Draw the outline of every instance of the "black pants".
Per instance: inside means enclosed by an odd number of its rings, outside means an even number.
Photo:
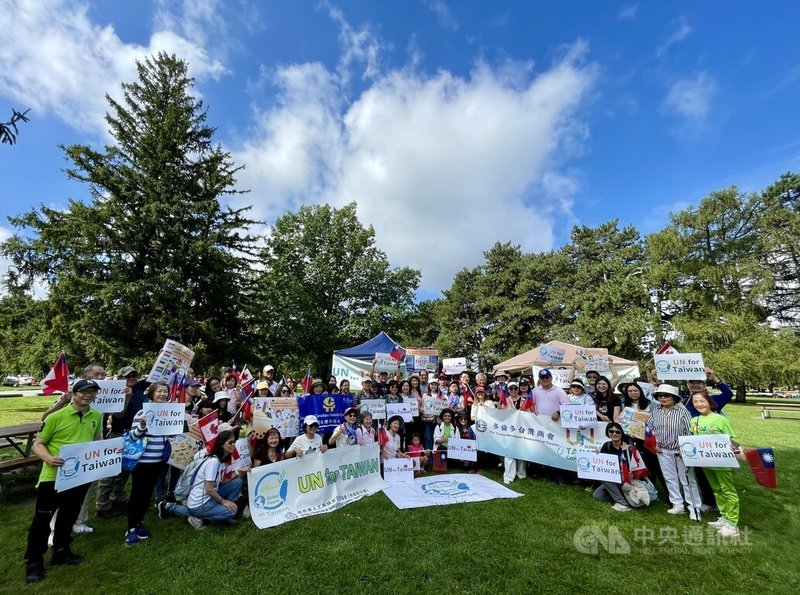
[[[58,550],[69,547],[72,541],[72,528],[79,514],[84,499],[91,484],[89,483],[61,492],[55,492],[55,481],[48,481],[39,483],[34,516],[29,530],[27,547],[25,558],[29,564],[42,562],[48,547],[48,539],[50,532],[50,523],[54,514],[58,511],[54,532],[54,549]]]
[[[132,486],[128,509],[128,529],[134,528],[143,521],[146,512],[150,504],[154,489],[159,478],[165,470],[166,462],[148,463],[139,462],[132,473]]]

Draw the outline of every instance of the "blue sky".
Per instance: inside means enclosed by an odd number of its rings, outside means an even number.
[[[187,59],[220,141],[246,169],[239,183],[252,192],[237,200],[268,221],[303,204],[357,202],[360,220],[375,226],[378,243],[393,263],[423,269],[421,297],[437,295],[460,267],[477,265],[494,241],[513,241],[534,252],[564,245],[573,223],[596,225],[612,217],[637,226],[644,234],[662,228],[670,212],[696,202],[710,191],[734,184],[745,190],[759,190],[800,163],[800,46],[796,34],[800,5],[795,1],[713,2],[500,2],[439,0],[306,2],[302,1],[206,0],[160,1],[0,0],[0,115],[31,106],[31,122],[23,126],[16,147],[0,146],[0,239],[13,232],[5,218],[42,203],[60,207],[70,198],[86,199],[87,188],[65,180],[62,144],[108,142],[103,121],[105,92],[118,97],[119,82],[135,78],[134,60],[163,49]]]

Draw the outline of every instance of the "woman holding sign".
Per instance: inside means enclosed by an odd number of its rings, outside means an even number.
[[[733,483],[731,469],[724,468],[703,468],[712,489],[721,515],[716,521],[707,523],[716,528],[719,534],[726,537],[738,537],[739,497]],[[732,449],[737,452],[739,448],[738,444],[732,440],[734,436],[733,429],[727,417],[716,413],[716,404],[713,399],[709,397],[707,392],[697,392],[692,395],[692,404],[699,415],[693,418],[691,422],[691,431],[693,435],[722,434],[730,436]]]
[[[147,539],[151,533],[144,527],[143,520],[153,494],[154,489],[159,478],[166,469],[167,465],[164,457],[166,441],[166,436],[153,436],[147,430],[147,422],[143,409],[135,414],[129,437],[134,440],[146,439],[146,445],[145,450],[132,473],[132,487],[128,510],[128,530],[126,534],[125,545],[134,546],[138,544],[140,540]],[[149,385],[146,393],[151,402],[158,403],[166,403],[169,395],[169,386],[163,382],[159,382]]]
[[[601,446],[600,453],[605,454],[618,455],[621,470],[626,463],[629,452],[629,445],[624,439],[625,438],[621,425],[615,422],[610,422],[606,428],[606,435],[610,440],[606,442]],[[600,486],[593,493],[593,498],[600,501],[605,501],[612,500],[614,503],[612,507],[615,511],[626,512],[630,510],[628,503],[622,492],[622,482],[618,483],[613,483],[609,481],[602,481]]]

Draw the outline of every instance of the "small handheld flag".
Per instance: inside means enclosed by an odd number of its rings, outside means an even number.
[[[310,394],[312,386],[312,379],[311,377],[310,366],[301,382],[301,385],[305,394]]]
[[[218,411],[214,411],[199,420],[198,423],[207,451],[210,452],[213,448],[219,430],[218,415]]]
[[[399,346],[399,345],[395,344],[389,355],[396,360],[401,361],[405,358],[406,354],[406,350]]]
[[[764,487],[771,489],[777,489],[777,481],[774,452],[772,448],[767,447],[756,449],[743,449],[744,454],[757,482]]]

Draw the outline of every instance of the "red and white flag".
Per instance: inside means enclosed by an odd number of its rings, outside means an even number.
[[[198,425],[200,429],[204,442],[208,451],[212,449],[216,440],[219,431],[218,414],[217,410],[205,416],[198,421]]]
[[[69,370],[64,353],[61,353],[51,369],[43,381],[42,388],[43,395],[49,395],[58,392],[67,393],[69,390]]]

